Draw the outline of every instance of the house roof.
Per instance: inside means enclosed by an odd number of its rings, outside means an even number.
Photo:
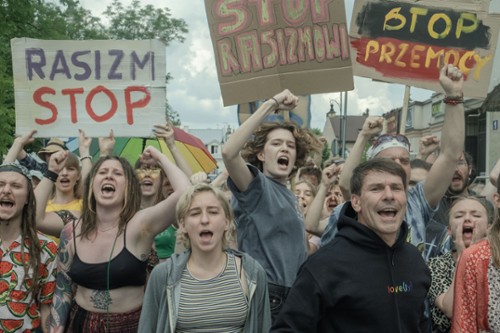
[[[191,128],[187,129],[188,133],[193,135],[200,139],[205,145],[210,144],[216,142],[220,143],[224,140],[225,134],[224,129],[190,129]]]
[[[366,118],[367,117],[362,115],[354,116],[350,116],[348,115],[346,119],[346,142],[355,142],[357,138],[359,132],[362,128]],[[342,139],[340,136],[342,131],[341,128],[341,116],[336,116],[330,119],[331,125],[338,140]]]
[[[487,96],[482,105],[482,109],[485,111],[499,111],[500,109],[500,84],[498,84]]]

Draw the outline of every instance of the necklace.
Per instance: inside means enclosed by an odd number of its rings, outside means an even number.
[[[117,224],[113,226],[105,229],[101,229],[97,228],[98,231],[101,232],[106,232],[111,230],[117,227],[119,225]]]
[[[188,260],[186,264],[187,271],[188,271],[191,276],[197,280],[203,281],[204,280],[209,280],[217,277],[221,275],[225,270],[227,266],[228,259],[228,255],[224,251],[224,258],[222,262],[222,266],[215,271],[219,272],[215,274],[213,273],[201,270],[194,264]]]

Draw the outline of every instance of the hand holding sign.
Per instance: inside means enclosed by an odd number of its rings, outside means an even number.
[[[97,137],[115,128],[117,137],[146,136],[150,134],[151,123],[164,122],[165,80],[165,46],[157,40],[110,41],[106,40],[70,41],[57,41],[22,38],[13,38],[11,42],[16,102],[16,133],[26,133],[31,129],[37,129],[36,136],[43,137],[71,137],[81,128],[85,128],[87,137]]]

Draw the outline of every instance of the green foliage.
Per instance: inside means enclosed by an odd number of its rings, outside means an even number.
[[[312,133],[318,137],[322,136],[323,134],[321,130],[317,128],[312,128],[310,129]]]
[[[168,121],[168,122],[177,127],[181,125],[180,117],[178,112],[173,109],[167,101],[166,106],[166,117]]]
[[[184,41],[184,34],[188,33],[187,26],[184,20],[172,18],[169,8],[162,8],[158,9],[151,5],[141,6],[139,0],[134,0],[126,9],[119,0],[113,0],[112,4],[108,6],[104,14],[110,21],[110,25],[106,31],[109,39],[125,39],[129,40],[144,39],[159,39],[167,45],[173,40]]]
[[[88,9],[83,8],[78,0],[0,0],[0,19],[1,24],[0,37],[0,155],[5,154],[12,143],[15,129],[14,94],[12,75],[12,64],[10,44],[10,39],[24,37],[51,40],[118,39],[159,39],[167,45],[173,40],[184,41],[184,36],[188,31],[186,22],[181,19],[172,18],[169,8],[158,9],[151,5],[141,6],[140,0],[135,0],[126,9],[119,0],[114,0],[103,14],[109,25],[102,23],[100,17],[94,17]],[[170,119],[180,124],[178,114],[167,103],[166,112]],[[168,75],[166,80],[171,79]]]
[[[12,106],[14,104],[12,86],[13,88],[12,78],[7,76],[3,70],[0,73],[0,143],[0,156],[1,156],[7,153],[7,150],[11,143],[14,133],[15,117],[14,110]],[[0,58],[0,67],[3,68],[4,61]]]
[[[321,168],[323,168],[324,164],[330,157],[330,150],[327,142],[325,142],[323,146],[322,155],[321,164]]]

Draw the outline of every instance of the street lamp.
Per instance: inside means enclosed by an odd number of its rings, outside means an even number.
[[[332,119],[336,114],[336,112],[335,112],[333,103],[334,101],[338,103],[336,100],[332,99],[330,99],[330,108],[329,112],[327,112],[326,116],[328,117],[326,118]]]
[[[335,99],[330,99],[330,109],[326,116],[329,118],[333,118],[336,114],[335,110],[334,109],[334,102],[337,104],[340,110],[340,121],[339,134],[339,138],[337,141],[337,136],[335,137],[333,146],[334,144],[336,148],[338,144],[338,142],[341,142],[341,146],[340,152],[337,153],[338,149],[335,149],[335,154],[337,154],[342,157],[345,158],[345,143],[346,137],[345,139],[346,125],[346,118],[343,113],[344,113],[342,106],[342,99],[340,103]]]

